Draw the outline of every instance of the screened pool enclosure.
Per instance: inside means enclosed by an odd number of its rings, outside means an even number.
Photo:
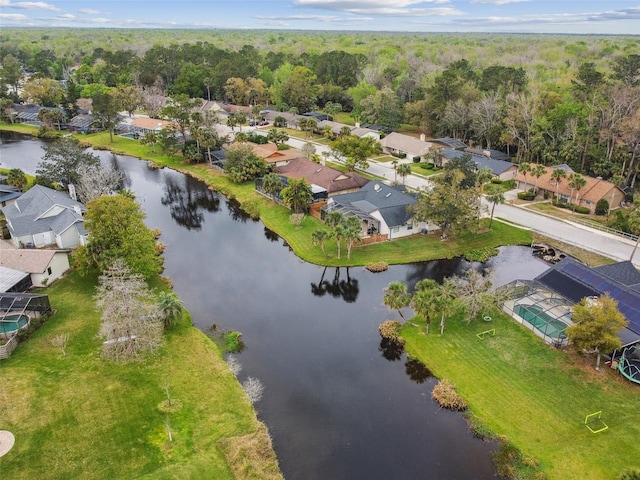
[[[565,330],[571,323],[571,308],[574,303],[536,281],[516,280],[505,286],[510,292],[509,299],[503,304],[503,310],[514,319],[554,346],[559,347],[568,345]]]

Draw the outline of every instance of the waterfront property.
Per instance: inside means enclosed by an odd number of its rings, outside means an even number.
[[[354,216],[360,219],[363,226],[362,237],[374,237],[380,239],[388,240],[428,231],[431,225],[424,222],[417,223],[412,220],[412,213],[407,208],[417,203],[416,197],[404,192],[402,186],[393,187],[377,182],[369,182],[356,192],[337,195],[330,197],[327,204],[323,209],[323,215],[334,212],[341,212],[345,217]]]
[[[86,242],[87,233],[84,227],[83,213],[86,209],[84,205],[66,194],[40,185],[35,185],[21,196],[12,204],[2,208],[13,243],[17,248],[32,247],[46,247],[55,245],[60,249],[74,248]]]
[[[17,345],[17,335],[18,331],[29,327],[32,318],[37,318],[50,312],[51,310],[48,295],[36,294],[14,293],[0,293],[0,359],[8,358]]]
[[[627,261],[591,268],[578,262],[570,257],[565,258],[541,274],[532,281],[516,280],[509,285],[513,290],[511,297],[503,306],[503,310],[524,325],[529,327],[548,342],[558,346],[567,345],[564,330],[571,322],[571,308],[584,298],[595,297],[607,294],[617,301],[618,308],[628,321],[628,326],[620,330],[619,335],[623,348],[640,343],[640,275],[631,262]]]

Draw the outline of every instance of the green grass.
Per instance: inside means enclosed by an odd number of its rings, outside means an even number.
[[[82,143],[101,149],[110,149],[117,153],[129,155],[150,160],[158,166],[166,166],[198,178],[230,198],[235,198],[241,203],[252,201],[257,205],[262,222],[285,239],[300,258],[312,263],[331,266],[352,266],[384,261],[390,264],[398,264],[454,257],[469,251],[504,245],[528,245],[532,242],[530,232],[494,220],[492,230],[477,234],[471,233],[457,235],[444,242],[433,236],[421,235],[365,246],[354,246],[351,259],[347,259],[346,247],[342,249],[341,259],[337,259],[337,249],[334,242],[327,242],[326,249],[328,256],[323,255],[319,247],[312,245],[310,236],[314,230],[326,228],[320,220],[309,216],[305,218],[300,229],[296,229],[289,219],[291,212],[283,206],[278,205],[256,192],[252,182],[239,185],[230,181],[226,175],[211,169],[205,164],[187,164],[178,156],[170,156],[152,152],[150,148],[142,146],[136,141],[114,136],[114,143],[110,142],[108,133],[102,133],[76,136]],[[344,168],[344,166],[331,164],[335,168]],[[369,175],[363,174],[372,179],[376,178]]]
[[[640,465],[640,423],[637,416],[640,411],[640,393],[638,386],[624,380],[606,366],[598,373],[593,368],[593,357],[583,358],[568,351],[559,351],[550,347],[523,327],[504,315],[495,313],[491,325],[477,321],[467,325],[458,318],[449,320],[444,335],[424,335],[424,323],[416,319],[418,328],[406,323],[401,332],[409,354],[425,363],[437,376],[451,381],[470,406],[475,421],[498,436],[503,436],[526,456],[537,459],[543,472],[551,479],[614,479],[627,467]],[[609,426],[608,431],[593,435],[584,425],[585,414],[603,410],[602,418]],[[478,339],[476,333],[495,327],[497,336]]]
[[[432,175],[441,171],[443,169],[435,167],[433,164],[423,162],[419,162],[421,163],[415,164],[415,163],[411,165],[413,170],[417,173],[428,176]]]
[[[101,341],[97,336],[100,320],[93,303],[95,278],[82,277],[73,272],[46,290],[57,313],[27,341],[20,344],[11,357],[0,364],[3,379],[0,383],[0,426],[15,433],[16,441],[13,450],[0,460],[2,479],[39,479],[195,478],[280,478],[277,462],[264,427],[257,421],[252,406],[213,343],[185,320],[166,335],[164,349],[144,363],[117,365],[101,360]],[[183,408],[169,416],[174,441],[169,443],[163,414],[157,405],[166,399],[163,389],[165,380],[169,384],[173,399],[181,401]],[[53,337],[63,333],[70,334],[66,357],[50,343]],[[239,460],[229,460],[229,445],[244,452],[242,456],[252,458],[248,467]],[[255,435],[261,448],[256,449]]]

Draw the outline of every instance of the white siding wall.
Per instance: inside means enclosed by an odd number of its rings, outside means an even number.
[[[63,275],[70,267],[69,265],[68,254],[64,252],[57,252],[52,259],[47,269],[43,273],[35,274],[31,274],[32,282],[34,286],[46,286],[43,282],[46,278],[46,285],[49,285]],[[49,274],[49,267],[51,270],[51,274]]]
[[[72,226],[60,234],[56,236],[56,242],[59,248],[76,248],[80,243],[79,234],[77,229],[75,225]]]

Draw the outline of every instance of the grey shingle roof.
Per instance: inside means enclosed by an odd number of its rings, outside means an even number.
[[[640,274],[630,260],[616,263],[593,268],[593,270],[626,286],[635,286],[640,285]]]
[[[74,223],[83,221],[81,214],[77,213],[76,209],[82,211],[86,210],[82,204],[70,198],[66,193],[57,191],[40,185],[35,185],[12,204],[5,207],[2,210],[10,224],[13,235],[18,236],[36,233],[40,233],[51,230],[59,234]],[[57,215],[42,217],[46,212],[57,206],[63,210]]]
[[[515,165],[514,163],[490,158],[487,157],[449,148],[445,148],[443,151],[443,157],[450,160],[460,157],[467,154],[471,156],[472,161],[476,163],[479,169],[485,168],[489,168],[495,176],[499,176],[500,175]]]
[[[361,211],[368,213],[378,210],[389,227],[393,227],[403,225],[411,218],[411,214],[407,211],[407,207],[416,203],[416,198],[384,184],[376,182],[370,182],[357,192],[333,196],[334,202],[343,205],[351,205]]]

